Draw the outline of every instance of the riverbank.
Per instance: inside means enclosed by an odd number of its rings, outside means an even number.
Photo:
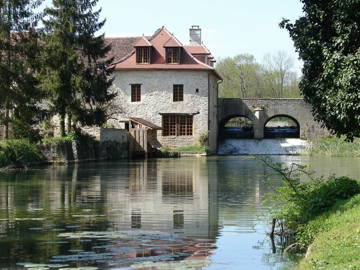
[[[108,141],[100,142],[88,135],[79,134],[65,137],[51,138],[46,138],[37,143],[33,143],[26,140],[8,140],[0,142],[0,170],[21,169],[42,165],[75,163],[106,160],[115,160],[129,157],[128,156],[127,146],[114,141]]]
[[[346,157],[360,157],[360,138],[355,138],[353,142],[346,142],[345,138],[327,137],[315,139],[311,141],[311,146],[308,154],[314,156],[325,156]]]
[[[340,201],[334,205],[331,209],[308,223],[304,229],[309,231],[316,230],[317,232],[312,243],[309,247],[305,258],[299,263],[298,270],[320,269],[327,270],[360,269],[360,226],[359,222],[360,218],[360,194],[354,197],[345,201]]]
[[[187,146],[174,148],[170,148],[164,147],[160,149],[161,153],[161,157],[180,157],[199,156],[207,156],[207,150],[208,150],[206,146],[194,145],[192,146]]]
[[[286,252],[302,254],[306,252],[306,256],[298,266],[298,270],[313,269],[360,269],[359,249],[360,245],[360,182],[345,176],[339,177],[332,176],[327,179],[319,178],[308,172],[304,166],[294,164],[289,168],[285,168],[278,164],[274,164],[268,158],[262,161],[279,174],[284,185],[277,189],[275,193],[270,195],[268,202],[275,203],[272,214],[276,223],[281,224],[280,228],[286,228],[285,230],[281,229],[278,233],[287,239],[290,245],[286,247]],[[297,181],[301,175],[308,176],[309,181]]]

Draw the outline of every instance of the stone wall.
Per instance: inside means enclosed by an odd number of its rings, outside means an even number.
[[[246,117],[254,121],[255,129],[261,129],[259,130],[255,130],[255,133],[261,134],[266,123],[273,118],[277,116],[286,116],[294,119],[300,125],[300,134],[301,138],[314,138],[329,135],[329,132],[325,129],[321,127],[319,123],[315,121],[311,110],[311,106],[306,103],[301,99],[230,99],[223,98],[218,100],[218,118],[219,128],[223,127],[224,123],[233,117],[240,116]],[[258,111],[256,116],[256,108]]]
[[[129,140],[127,130],[111,129],[101,129],[100,132],[101,141],[95,140],[75,141],[52,142],[41,145],[41,151],[47,161],[54,163],[81,162],[84,161],[109,160],[125,159],[129,157],[128,148]]]
[[[161,131],[157,132],[159,141],[162,145],[170,147],[197,144],[199,137],[203,134],[208,132],[208,119],[209,107],[208,98],[210,85],[209,80],[209,76],[215,76],[206,71],[201,71],[159,70],[150,70],[146,71],[127,71],[115,72],[115,76],[113,88],[118,94],[115,101],[115,105],[119,107],[122,112],[116,115],[116,119],[108,123],[118,127],[121,120],[126,120],[130,117],[137,117],[145,119],[159,126],[162,126],[162,118],[161,113],[183,113],[194,114],[194,136],[163,136]],[[173,84],[184,84],[184,101],[180,102],[173,102]],[[131,84],[141,84],[141,102],[131,102]]]

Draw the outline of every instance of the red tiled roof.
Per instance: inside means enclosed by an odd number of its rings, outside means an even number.
[[[140,64],[136,63],[135,49],[133,50],[125,57],[118,61],[114,63],[115,67],[115,70],[147,70],[156,69],[187,70],[214,70],[214,68],[202,62],[197,59],[187,50],[186,46],[182,46],[177,40],[166,28],[162,27],[156,31],[152,37],[148,39],[153,47],[152,52],[152,60],[150,64]],[[163,46],[166,44],[174,44],[178,42],[183,48],[181,55],[180,64],[170,64],[166,63],[165,47]]]
[[[146,37],[142,36],[135,44],[134,47],[150,47],[152,46],[148,39]]]
[[[183,46],[176,38],[172,37],[171,36],[167,42],[165,42],[164,47],[183,47]]]
[[[204,54],[209,55],[211,54],[207,48],[205,46],[201,45],[194,45],[190,46],[184,46],[185,49],[190,53],[194,55],[199,54]]]

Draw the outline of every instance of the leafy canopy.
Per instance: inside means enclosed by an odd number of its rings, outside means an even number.
[[[287,29],[304,64],[303,71],[303,78],[300,84],[300,89],[306,101],[312,105],[315,119],[319,121],[334,134],[338,136],[344,135],[350,140],[360,136],[360,15],[360,0],[302,0],[304,15],[293,23],[283,19],[280,26]]]
[[[65,136],[65,117],[68,116],[68,121],[72,122],[74,127],[78,123],[85,125],[102,125],[106,120],[106,108],[115,95],[108,90],[112,84],[111,74],[113,69],[108,68],[112,60],[105,58],[111,47],[105,44],[103,35],[97,36],[97,32],[102,28],[105,22],[99,20],[101,10],[94,10],[98,0],[53,0],[53,7],[45,9],[45,18],[43,22],[45,26],[44,45],[42,54],[43,66],[40,76],[42,87],[49,95],[51,113],[60,115],[60,122],[61,134]]]

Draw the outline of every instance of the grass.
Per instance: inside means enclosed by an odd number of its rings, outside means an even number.
[[[46,144],[55,144],[65,142],[69,142],[74,140],[71,136],[67,136],[65,137],[53,137],[45,138],[41,140],[41,143]]]
[[[319,138],[321,139],[316,139],[311,142],[312,144],[309,154],[315,156],[327,156],[348,157],[360,157],[360,138],[356,138],[353,142],[348,142],[343,138]]]
[[[165,152],[174,152],[183,153],[187,152],[194,153],[205,153],[207,151],[207,147],[205,146],[200,146],[194,145],[192,146],[188,146],[173,148],[162,148],[161,150]]]
[[[360,269],[360,194],[346,201],[340,201],[329,210],[308,223],[305,228],[309,230],[318,230],[314,240],[309,249],[307,257],[302,260],[297,268],[300,270],[305,270],[312,269],[331,270]]]

